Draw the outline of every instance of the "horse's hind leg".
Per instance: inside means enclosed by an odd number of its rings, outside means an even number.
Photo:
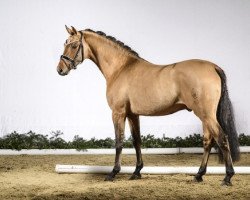
[[[203,181],[202,176],[205,175],[207,166],[207,164],[210,152],[214,141],[212,136],[211,131],[208,126],[204,121],[203,124],[203,133],[204,131],[203,141],[204,151],[202,160],[201,165],[197,174],[195,175],[194,180],[194,181],[201,182]]]
[[[219,130],[218,135],[214,137],[217,143],[223,154],[224,162],[225,160],[226,170],[226,175],[223,181],[222,180],[222,185],[232,186],[231,179],[234,174],[235,174],[232,161],[230,149],[228,139],[226,135],[223,131],[221,127],[219,125]]]
[[[123,145],[124,136],[125,122],[125,117],[126,119],[125,113],[115,112],[113,112],[112,115],[115,131],[115,141],[116,149],[115,164],[113,170],[106,176],[105,181],[113,181],[113,180],[118,172],[119,174],[119,172],[121,168],[120,160],[120,156],[122,151]]]
[[[131,132],[133,139],[133,144],[136,151],[137,162],[136,163],[136,168],[133,174],[130,178],[130,180],[139,179],[141,178],[141,176],[140,172],[143,167],[143,164],[141,152],[141,140],[140,131],[139,116],[135,115],[129,115],[127,118],[128,120],[131,131]]]
[[[233,167],[230,150],[228,141],[227,137],[223,131],[221,127],[217,121],[217,119],[212,118],[208,118],[204,120],[203,119],[203,123],[206,123],[208,129],[211,133],[213,138],[216,142],[221,150],[223,154],[224,159],[226,168],[226,175],[222,183],[222,185],[232,185],[231,182],[231,178],[235,173]],[[205,157],[202,159],[204,160],[207,158]],[[203,154],[206,155],[206,153]],[[202,172],[202,169],[201,170]],[[199,172],[198,173],[199,175]]]

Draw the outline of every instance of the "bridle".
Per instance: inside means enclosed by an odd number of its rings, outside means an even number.
[[[81,35],[80,38],[80,45],[79,45],[76,53],[73,59],[69,57],[62,54],[60,57],[60,58],[69,69],[69,70],[72,69],[76,69],[75,60],[76,59],[78,55],[80,50],[82,51],[82,58],[80,62],[81,63],[82,63],[84,59],[84,55],[83,48],[82,39],[83,35],[81,31],[79,31],[80,35]],[[69,61],[70,63],[70,65],[68,66],[65,60]]]

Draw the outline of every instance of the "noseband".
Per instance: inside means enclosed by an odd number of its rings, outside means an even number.
[[[60,56],[60,58],[65,64],[69,69],[76,69],[75,60],[76,59],[78,55],[80,50],[82,50],[82,58],[80,62],[81,64],[83,61],[84,57],[83,46],[82,41],[82,37],[83,35],[81,31],[80,32],[81,36],[80,39],[80,45],[79,45],[76,53],[73,59],[67,56],[63,55]],[[71,65],[69,67],[67,64],[65,61],[65,60],[69,61]],[[73,67],[70,67],[71,66]]]

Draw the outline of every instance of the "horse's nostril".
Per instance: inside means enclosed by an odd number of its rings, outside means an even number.
[[[63,72],[64,71],[60,68],[57,70],[59,72],[57,73],[61,75]]]

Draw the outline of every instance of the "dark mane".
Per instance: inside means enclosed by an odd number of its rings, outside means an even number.
[[[132,54],[139,58],[140,58],[139,54],[130,47],[126,45],[122,42],[116,39],[115,37],[106,35],[104,32],[100,31],[94,31],[91,29],[87,29],[83,30],[86,31],[98,34],[99,35],[104,37],[117,44],[121,47],[123,48]]]

